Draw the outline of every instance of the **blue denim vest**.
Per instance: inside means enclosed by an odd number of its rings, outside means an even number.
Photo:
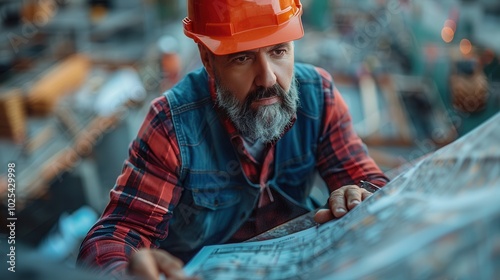
[[[250,182],[241,169],[237,150],[232,144],[228,134],[214,109],[214,104],[209,91],[208,76],[204,68],[188,75],[177,85],[165,93],[169,103],[182,161],[180,168],[180,181],[184,189],[178,205],[175,209],[169,224],[169,233],[167,238],[161,242],[161,247],[186,261],[203,246],[223,243],[233,235],[250,215],[258,200],[260,189],[259,185]],[[298,82],[300,105],[297,112],[297,120],[290,130],[276,143],[274,169],[274,175],[268,182],[269,187],[278,192],[296,205],[312,210],[309,198],[312,180],[315,170],[317,147],[319,141],[324,99],[321,76],[312,66],[298,63],[295,66],[295,75]]]

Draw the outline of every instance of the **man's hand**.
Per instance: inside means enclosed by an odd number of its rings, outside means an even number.
[[[350,210],[357,206],[360,202],[364,200],[372,194],[368,191],[355,185],[346,185],[332,192],[328,200],[329,209],[322,209],[317,212],[314,217],[315,222],[320,223],[324,223],[331,220],[335,218],[339,218],[343,216]]]
[[[131,274],[139,276],[146,280],[156,280],[160,279],[160,274],[162,273],[169,279],[175,280],[186,279],[197,279],[190,277],[186,277],[182,269],[184,265],[182,261],[163,250],[155,249],[141,249],[130,257],[129,270]]]

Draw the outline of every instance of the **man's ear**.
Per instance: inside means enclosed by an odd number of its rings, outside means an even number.
[[[214,78],[213,67],[213,55],[204,45],[200,44],[198,44],[198,48],[200,55],[201,60],[207,72],[210,77]]]

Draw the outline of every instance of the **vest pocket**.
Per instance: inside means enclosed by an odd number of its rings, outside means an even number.
[[[235,188],[193,188],[192,191],[193,200],[196,205],[204,207],[212,210],[216,210],[222,208],[226,208],[234,205],[241,201],[241,191]]]
[[[294,186],[298,187],[303,185],[307,181],[309,180],[313,173],[315,169],[315,159],[309,153],[308,155],[291,160],[284,164],[279,164],[277,168],[278,170],[277,182],[280,184]]]
[[[303,161],[295,160],[288,164],[279,167],[279,172],[275,179],[275,183],[279,189],[280,189],[297,202],[301,204],[306,200],[309,195],[312,185],[315,166],[314,158],[308,155],[300,159]]]
[[[236,205],[242,201],[241,191],[237,188],[191,188],[185,189],[171,224],[170,233],[166,241],[166,247],[175,252],[198,250],[203,246],[213,244],[220,243],[228,239],[230,234],[238,224],[237,219],[240,209],[240,205]]]

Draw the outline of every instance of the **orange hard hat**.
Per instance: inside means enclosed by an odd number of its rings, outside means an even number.
[[[188,16],[183,19],[184,32],[187,36],[204,45],[216,55],[221,55],[249,50],[295,40],[301,38],[304,33],[301,21],[302,7],[300,0],[188,0]]]

